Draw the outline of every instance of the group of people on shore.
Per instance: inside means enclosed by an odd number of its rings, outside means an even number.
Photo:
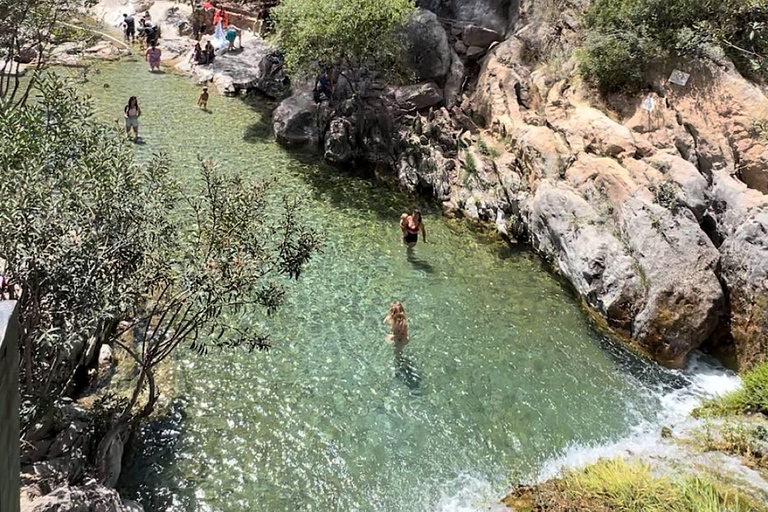
[[[223,5],[216,5],[210,2],[206,2],[195,7],[191,18],[194,38],[196,43],[190,57],[191,63],[204,65],[211,64],[215,61],[215,48],[210,38],[201,46],[200,38],[208,30],[205,21],[208,17],[206,11],[215,10],[213,21],[218,33],[222,32],[230,51],[235,48],[235,41],[239,40],[242,49],[242,32],[236,27],[229,24],[229,15]],[[146,11],[140,18],[138,31],[133,14],[124,13],[121,24],[126,43],[134,44],[138,36],[146,45],[145,59],[149,64],[150,72],[156,72],[160,70],[162,51],[158,46],[160,34],[159,26],[153,23],[150,12]],[[132,96],[124,107],[123,113],[126,135],[130,137],[132,131],[135,142],[139,140],[139,119],[142,113],[136,96]],[[207,111],[209,96],[208,88],[204,86],[197,100],[197,105],[202,109]],[[225,34],[222,27],[226,27]]]
[[[223,47],[225,41],[228,52],[235,50],[235,42],[239,41],[239,47],[242,48],[242,31],[229,23],[229,14],[222,4],[217,6],[210,2],[196,5],[193,11],[191,18],[193,37],[196,43],[190,55],[190,62],[196,65],[208,65],[213,63],[215,59],[215,48],[210,38],[202,45],[201,38],[209,29],[206,23],[209,17],[208,11],[214,11],[213,20],[214,33],[213,38],[222,40],[218,47]],[[145,59],[149,64],[151,72],[159,71],[163,51],[158,46],[160,35],[160,26],[152,21],[150,12],[146,11],[139,20],[138,29],[133,15],[124,12],[121,24],[126,43],[133,44],[138,38],[146,48]]]

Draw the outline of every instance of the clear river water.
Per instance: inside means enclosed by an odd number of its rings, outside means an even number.
[[[604,445],[624,438],[641,427],[664,421],[664,394],[688,387],[686,372],[669,372],[636,358],[596,331],[569,291],[528,251],[510,248],[500,241],[442,216],[437,209],[370,180],[297,158],[274,143],[264,103],[211,96],[209,114],[195,107],[199,89],[190,79],[169,74],[150,74],[143,62],[125,62],[92,67],[78,89],[92,96],[99,117],[106,121],[121,120],[123,106],[132,94],[140,98],[142,143],[135,147],[141,160],[156,151],[167,151],[180,178],[195,176],[198,153],[255,176],[277,176],[284,192],[303,198],[306,220],[324,232],[325,248],[290,292],[290,304],[274,318],[252,318],[272,334],[276,348],[265,353],[212,352],[205,358],[181,350],[174,364],[179,393],[166,417],[145,430],[143,449],[124,473],[121,490],[125,496],[140,500],[148,511],[380,511],[491,510],[510,482],[535,479],[551,462],[575,447]],[[392,301],[403,301],[411,325],[411,342],[405,353],[415,374],[397,372],[383,319]],[[400,214],[416,204],[423,207],[430,244],[419,244],[412,258],[406,256],[397,226]]]

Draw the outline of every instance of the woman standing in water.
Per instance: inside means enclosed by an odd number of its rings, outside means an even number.
[[[408,323],[405,314],[403,305],[399,302],[392,303],[392,305],[384,321],[391,326],[392,332],[386,339],[386,343],[394,345],[395,355],[400,356],[402,351],[409,342],[408,327]]]
[[[141,114],[141,110],[138,104],[137,97],[133,96],[129,98],[128,104],[124,107],[124,112],[126,135],[130,135],[131,128],[134,132],[134,140],[138,140],[139,121],[138,120]]]
[[[400,227],[402,231],[404,244],[411,250],[417,244],[419,231],[421,232],[423,242],[428,244],[427,240],[425,227],[422,219],[422,215],[419,209],[414,209],[412,214],[409,216],[405,214],[401,217]]]
[[[145,60],[149,62],[150,70],[152,72],[160,70],[161,57],[162,53],[160,49],[156,47],[156,43],[152,43],[150,48],[146,51]]]

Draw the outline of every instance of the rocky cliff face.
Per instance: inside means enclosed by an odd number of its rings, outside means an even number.
[[[768,118],[768,99],[759,87],[746,81],[726,59],[674,64],[692,75],[684,87],[667,81],[673,65],[647,77],[651,91],[637,96],[600,98],[579,81],[571,53],[564,50],[579,39],[579,16],[573,11],[550,13],[548,20],[524,15],[521,28],[500,43],[507,23],[516,23],[516,5],[505,1],[461,2],[421,2],[452,21],[444,26],[451,57],[446,66],[445,42],[438,32],[438,19],[424,11],[414,19],[415,40],[435,42],[428,51],[421,47],[416,59],[429,81],[399,89],[378,90],[379,114],[395,120],[394,151],[385,158],[371,158],[371,147],[348,135],[359,131],[352,115],[330,113],[346,122],[318,121],[327,148],[345,147],[346,160],[385,161],[405,188],[433,196],[447,208],[472,218],[496,223],[500,231],[513,238],[524,238],[572,284],[577,294],[610,328],[665,365],[681,367],[690,351],[706,343],[732,346],[740,366],[748,367],[767,357],[768,341],[768,138],[754,127]]]

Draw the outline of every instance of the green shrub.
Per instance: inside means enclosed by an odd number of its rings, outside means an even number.
[[[654,185],[649,188],[654,194],[655,202],[666,209],[675,210],[678,204],[678,200],[677,191],[674,185],[670,182],[665,182],[658,186]]]
[[[478,138],[477,146],[478,152],[482,155],[487,156],[494,160],[498,158],[500,155],[499,151],[495,148],[488,145],[482,138]]]
[[[673,480],[667,477],[659,477],[654,475],[650,466],[643,463],[629,463],[622,459],[603,460],[582,470],[571,472],[556,483],[558,498],[553,502],[565,505],[561,508],[551,507],[555,510],[567,510],[641,512],[743,512],[759,510],[751,500],[735,491],[724,487],[714,482],[696,477],[690,477]]]
[[[465,169],[469,175],[473,175],[477,174],[477,169],[476,162],[473,155],[467,150],[466,156]]]
[[[642,76],[654,60],[677,56],[695,57],[705,53],[707,46],[714,44],[721,46],[728,56],[732,58],[742,73],[751,76],[765,76],[768,68],[768,36],[765,29],[768,24],[768,0],[734,0],[727,2],[716,0],[596,0],[586,13],[587,34],[582,49],[579,53],[579,68],[584,77],[604,92],[635,91],[642,86]]]
[[[342,69],[366,69],[401,76],[408,74],[407,43],[401,32],[415,8],[414,0],[349,0],[345,1],[331,0],[283,0],[272,12],[275,22],[275,43],[285,54],[286,67],[292,72],[307,72],[315,62]]]
[[[605,32],[598,30],[588,34],[581,49],[577,53],[580,74],[588,81],[594,84],[603,93],[618,92],[630,93],[635,92],[642,87],[643,74],[645,63],[648,59],[641,40],[633,32]]]
[[[764,363],[743,375],[743,386],[739,390],[709,402],[693,412],[695,417],[709,417],[754,412],[768,415],[768,363]]]

